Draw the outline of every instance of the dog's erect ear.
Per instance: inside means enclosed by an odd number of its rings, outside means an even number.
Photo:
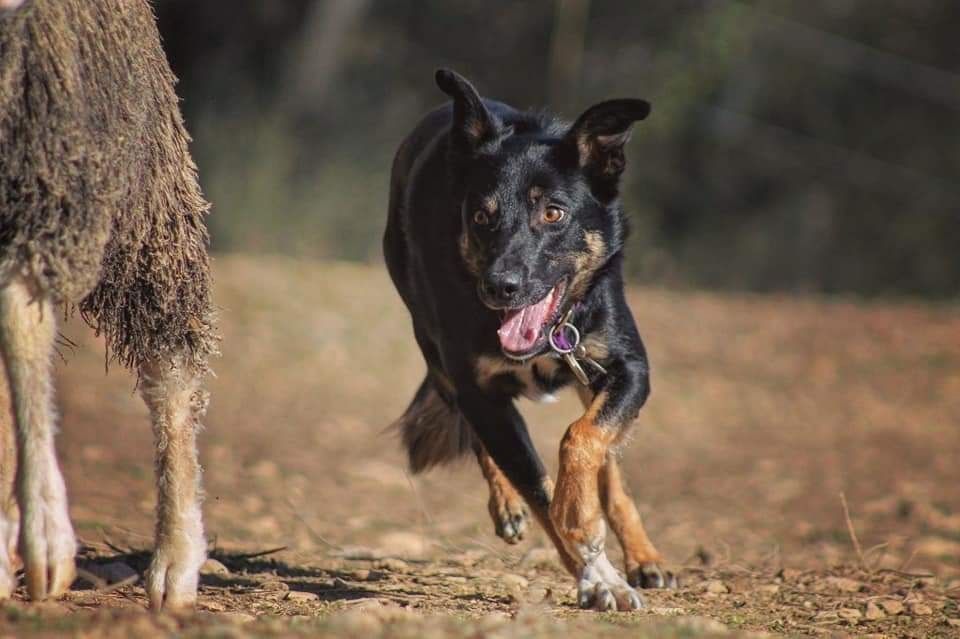
[[[464,77],[449,69],[438,69],[435,75],[436,84],[445,93],[453,99],[454,115],[452,131],[455,141],[462,145],[466,151],[475,152],[486,146],[497,142],[504,137],[506,133],[498,119],[487,109],[476,90]]]
[[[601,177],[614,179],[620,176],[625,166],[624,146],[630,138],[632,123],[647,118],[651,108],[648,102],[637,99],[614,99],[597,104],[591,107],[578,118],[566,135],[565,143],[576,154],[579,164],[586,172]]]

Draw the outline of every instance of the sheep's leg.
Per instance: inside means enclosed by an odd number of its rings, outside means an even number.
[[[20,513],[19,552],[23,561],[28,594],[34,599],[58,596],[69,588],[75,575],[74,562],[76,543],[68,512],[64,481],[57,463],[54,439],[53,387],[50,368],[56,331],[54,306],[48,299],[34,294],[24,279],[17,279],[0,291],[0,343],[10,387],[16,433],[17,466],[16,475],[16,493]]]
[[[16,447],[10,397],[5,373],[0,365],[0,601],[9,598],[16,586],[15,572],[19,558],[16,553],[19,522],[19,512],[17,508],[15,490],[16,456]]]
[[[179,609],[193,606],[196,600],[199,568],[205,559],[206,547],[202,524],[200,480],[201,473],[196,446],[196,434],[206,405],[206,394],[200,389],[200,377],[181,357],[168,360],[158,360],[141,366],[141,391],[151,416],[156,449],[156,470],[158,493],[155,552],[146,578],[146,586],[152,609]]]

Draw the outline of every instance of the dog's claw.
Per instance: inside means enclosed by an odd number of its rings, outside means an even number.
[[[577,600],[580,608],[601,611],[626,611],[640,609],[644,607],[643,599],[636,590],[625,581],[609,562],[605,555],[602,553],[584,568],[578,581],[578,595]]]
[[[656,563],[651,562],[643,564],[629,571],[627,581],[631,586],[646,589],[678,589],[678,581],[676,575],[671,571],[662,570]]]

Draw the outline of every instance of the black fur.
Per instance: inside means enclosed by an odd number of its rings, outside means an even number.
[[[647,116],[650,105],[640,100],[611,100],[588,109],[572,126],[543,113],[521,112],[499,102],[482,99],[464,78],[447,69],[436,74],[437,84],[453,101],[426,115],[399,148],[394,161],[384,251],[390,274],[412,317],[415,336],[430,370],[406,414],[399,420],[414,471],[468,453],[472,436],[458,432],[470,428],[526,499],[543,504],[549,499],[543,488],[544,470],[513,401],[518,394],[549,392],[577,381],[559,359],[549,367],[549,346],[543,338],[527,353],[504,355],[497,336],[503,308],[523,307],[544,298],[558,282],[566,282],[565,298],[556,316],[573,307],[572,322],[605,353],[599,359],[608,374],[592,372],[591,388],[607,396],[597,420],[606,427],[623,428],[636,416],[650,391],[646,353],[624,297],[621,265],[626,226],[617,188],[624,165],[623,149],[633,123]],[[552,205],[563,211],[561,220],[547,223],[544,211]],[[478,372],[478,357],[485,363],[485,375]],[[445,411],[426,404],[444,402]]]

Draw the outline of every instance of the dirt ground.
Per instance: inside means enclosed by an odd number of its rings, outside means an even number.
[[[57,373],[63,422],[59,445],[88,581],[80,579],[62,601],[31,605],[19,597],[0,609],[0,636],[198,636],[508,637],[597,636],[676,637],[769,634],[960,637],[960,311],[959,307],[632,290],[630,299],[652,358],[654,392],[637,425],[623,464],[651,535],[682,580],[677,591],[645,591],[645,611],[601,614],[576,610],[571,584],[539,529],[515,547],[496,539],[486,511],[486,487],[472,461],[421,477],[408,476],[395,434],[384,429],[404,408],[423,375],[407,317],[382,268],[224,255],[215,261],[224,341],[202,443],[206,490],[205,514],[213,558],[203,576],[198,613],[183,617],[149,615],[134,571],[143,571],[151,538],[154,498],[149,427],[132,378],[116,366],[105,375],[102,344],[77,321],[61,331],[78,345],[64,348]],[[550,406],[523,404],[542,456],[555,469],[559,437],[578,412],[573,394]]]

